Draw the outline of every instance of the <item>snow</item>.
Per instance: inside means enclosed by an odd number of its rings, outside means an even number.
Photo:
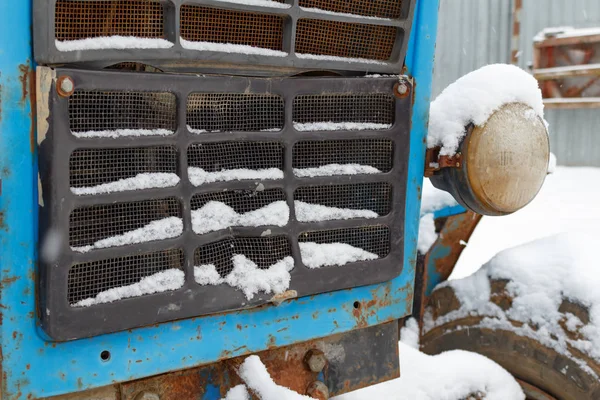
[[[293,125],[297,131],[351,131],[374,130],[385,130],[391,128],[392,124],[371,123],[365,122],[340,122],[325,121],[321,122],[316,122],[302,123],[294,122]]]
[[[419,227],[419,232],[417,244],[417,250],[422,254],[426,254],[437,239],[438,236],[435,229],[434,216],[431,212],[421,217]]]
[[[112,302],[123,299],[156,293],[175,290],[183,287],[184,281],[184,272],[177,269],[169,269],[143,278],[138,282],[130,285],[108,289],[99,293],[95,297],[84,299],[72,305],[79,307],[88,307],[93,305]]]
[[[228,53],[233,53],[251,55],[271,56],[278,57],[284,57],[288,55],[288,53],[281,51],[244,45],[225,43],[219,43],[199,41],[190,41],[180,38],[180,43],[183,48],[188,50],[209,51]]]
[[[377,218],[379,215],[373,211],[369,210],[359,210],[344,208],[331,207],[317,204],[313,204],[300,201],[295,201],[294,203],[297,220],[301,222],[313,222],[357,218],[369,218],[367,219]]]
[[[130,36],[107,36],[103,37],[87,38],[86,39],[63,41],[55,40],[57,50],[65,52],[87,50],[112,49],[162,49],[171,48],[174,44],[164,39],[154,38],[141,38]]]
[[[257,355],[253,355],[246,358],[238,370],[239,377],[243,380],[250,390],[257,394],[257,397],[263,400],[313,400],[313,398],[305,395],[301,395],[287,388],[277,385],[272,379],[265,366]]]
[[[542,41],[550,37],[556,37],[563,38],[579,36],[583,36],[600,35],[600,27],[584,28],[577,29],[570,26],[563,26],[561,27],[552,27],[546,28],[536,34],[534,38],[534,42]]]
[[[96,249],[127,245],[158,240],[162,240],[179,236],[183,233],[183,222],[181,218],[175,217],[168,217],[163,219],[153,221],[143,227],[115,236],[99,240],[90,245],[78,247],[70,247],[74,251],[84,253]]]
[[[285,201],[277,201],[255,210],[240,214],[236,212],[233,208],[222,202],[216,201],[209,201],[204,206],[197,210],[191,211],[193,231],[197,234],[202,234],[235,226],[252,227],[269,225],[284,226],[288,223],[289,217],[289,208]]]
[[[211,130],[199,129],[194,128],[189,125],[186,125],[187,129],[192,133],[197,134],[211,133],[232,132],[232,131]],[[277,132],[281,131],[281,128],[271,128],[269,129],[264,129],[258,131],[260,132]]]
[[[71,187],[71,192],[77,195],[86,195],[101,194],[134,190],[139,190],[153,188],[163,188],[176,186],[180,180],[176,174],[172,173],[141,173],[133,177],[127,178],[90,187]]]
[[[371,166],[355,164],[329,164],[318,167],[304,168],[294,168],[294,174],[298,177],[314,177],[323,176],[346,175],[369,174],[374,174],[381,173],[381,171]]]
[[[286,257],[274,264],[264,269],[259,268],[254,262],[243,255],[237,254],[232,257],[234,269],[224,278],[217,277],[218,273],[215,266],[211,264],[196,266],[194,268],[194,277],[197,283],[204,285],[218,285],[224,283],[243,291],[247,299],[251,300],[257,292],[280,294],[286,291],[289,287],[291,279],[290,271],[294,268],[294,262],[292,257]]]
[[[208,172],[198,167],[188,167],[188,174],[190,182],[195,186],[199,186],[206,183],[210,183],[222,181],[258,180],[272,180],[283,179],[283,171],[277,168],[272,168],[256,170],[246,169],[224,169],[220,171]]]
[[[360,261],[366,261],[378,259],[378,255],[369,252],[357,247],[344,243],[326,243],[324,244],[312,242],[303,242],[299,244],[302,261],[308,268],[315,269],[327,266],[342,266],[349,263]]]
[[[410,346],[400,342],[400,361],[401,377],[396,379],[339,396],[334,397],[330,400],[452,400],[465,399],[470,395],[481,393],[485,394],[485,400],[522,400],[526,399],[518,384],[510,374],[494,362],[479,354],[458,350],[446,352],[435,356],[430,356],[422,353]]]
[[[551,174],[555,172],[557,167],[557,159],[554,153],[551,152],[550,154],[548,166],[548,173]]]
[[[483,67],[464,76],[446,88],[430,105],[429,132],[427,142],[429,148],[441,146],[440,155],[454,155],[457,150],[462,139],[466,133],[464,128],[471,122],[477,125],[483,125],[492,114],[505,104],[517,102],[530,106],[540,118],[544,118],[542,95],[537,81],[533,76],[513,65],[499,64],[494,64]]]
[[[369,59],[359,58],[344,57],[325,55],[305,54],[299,53],[295,53],[296,56],[301,59],[319,60],[326,61],[333,61],[355,63],[360,63],[375,64],[384,65],[388,63],[382,61]]]
[[[221,399],[222,400],[249,400],[249,395],[245,385],[237,385],[229,390],[227,393],[225,398]]]
[[[277,2],[278,1],[266,0],[216,0],[225,3],[232,3],[248,5],[255,6],[268,7],[284,9],[290,8],[291,6],[290,4]]]
[[[367,16],[359,15],[348,13],[337,12],[315,8],[310,8],[300,7],[301,11],[307,12],[323,14],[348,17],[354,18],[367,19],[381,21],[391,21],[391,19],[372,16]]]
[[[410,347],[418,350],[419,346],[420,336],[418,322],[413,316],[406,321],[405,326],[401,328],[400,337],[401,342]]]
[[[429,179],[425,178],[423,182],[421,205],[421,216],[429,213],[433,213],[444,208],[456,206],[458,204],[451,194],[445,191],[435,188]]]
[[[114,130],[93,131],[77,132],[72,132],[73,136],[80,138],[108,138],[131,137],[154,136],[164,136],[173,135],[174,131],[169,130],[165,129],[118,129]]]

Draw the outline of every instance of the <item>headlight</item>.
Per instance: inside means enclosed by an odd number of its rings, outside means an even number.
[[[441,157],[438,161],[446,163],[430,177],[432,184],[440,189],[450,192],[460,204],[477,213],[485,215],[504,215],[512,213],[522,208],[534,199],[542,186],[548,170],[548,163],[550,154],[548,133],[544,122],[529,106],[519,103],[511,103],[500,108],[481,126],[470,126],[456,156],[448,158]]]

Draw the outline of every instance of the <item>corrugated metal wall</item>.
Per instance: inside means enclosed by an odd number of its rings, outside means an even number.
[[[510,62],[511,23],[511,0],[441,0],[440,14],[433,89],[433,96],[437,95],[449,84],[461,76],[486,64],[502,62],[506,63]],[[552,151],[556,154],[560,165],[584,165],[600,167],[600,109],[582,110],[554,110],[546,110],[546,118],[550,124]],[[600,0],[523,0],[524,6],[521,17],[520,58],[520,66],[525,69],[532,60],[533,38],[537,32],[547,27],[562,26],[587,27],[600,26]]]

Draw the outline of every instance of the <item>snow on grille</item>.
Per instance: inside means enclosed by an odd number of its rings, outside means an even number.
[[[191,203],[192,215],[192,227],[195,233],[200,234],[236,226],[265,226],[270,225],[283,226],[287,224],[289,217],[289,210],[283,190],[279,189],[269,189],[264,191],[244,190],[239,190],[198,194],[192,197]]]
[[[139,38],[165,38],[163,22],[164,18],[163,5],[157,0],[125,0],[89,1],[57,0],[55,10],[55,38],[59,41],[72,41],[90,38],[117,36],[127,36]]]
[[[69,98],[69,121],[71,130],[76,136],[85,137],[109,137],[155,135],[162,135],[173,134],[177,127],[176,98],[175,94],[162,92],[105,91],[77,90]]]
[[[297,25],[295,47],[295,53],[306,55],[321,55],[337,57],[387,61],[391,59],[398,31],[397,27],[370,25],[334,21],[305,19],[299,19]]]
[[[88,246],[93,246],[99,241],[117,237],[122,237],[119,240],[115,239],[115,245],[137,243],[145,241],[164,239],[171,237],[178,236],[176,224],[170,217],[181,219],[182,215],[181,206],[178,200],[174,198],[167,198],[130,202],[126,202],[79,207],[72,211],[69,218],[69,242],[71,246],[85,252]],[[139,239],[132,238],[128,239],[122,236],[132,235],[135,231]],[[144,237],[144,233],[148,234],[149,230],[153,232],[150,237]],[[163,221],[159,225],[158,221]]]
[[[98,188],[101,193],[144,188],[172,186],[167,183],[178,181],[177,172],[177,150],[171,146],[154,146],[152,147],[130,148],[80,149],[76,150],[71,154],[69,163],[70,183],[72,191],[78,194],[76,189],[83,193],[86,188],[93,194],[97,192],[93,188],[110,183],[129,179],[126,185],[122,185],[121,190],[115,185],[114,190]],[[137,185],[134,178],[142,174],[148,174],[148,179],[147,185]],[[163,186],[161,181],[169,179]],[[170,178],[161,174],[169,174]],[[144,180],[143,175],[138,180]]]
[[[389,183],[361,183],[363,184],[345,185],[310,186],[298,188],[294,193],[296,217],[298,221],[305,222],[323,221],[328,220],[358,218],[374,218],[388,214],[391,208],[392,188]]]
[[[179,249],[172,249],[163,251],[132,255],[77,264],[72,266],[68,274],[68,303],[73,305],[86,299],[92,299],[102,292],[115,288],[122,287],[139,283],[142,279],[167,270],[182,270],[184,263],[183,251]]]
[[[278,131],[283,128],[284,120],[284,103],[281,96],[270,94],[218,93],[193,93],[188,97],[187,108],[187,125],[192,133],[240,131]]]
[[[378,225],[361,227],[307,232],[301,233],[298,239],[303,263],[310,268],[319,268],[325,266],[339,266],[358,261],[367,261],[386,257],[390,251],[390,232],[388,227]]]
[[[351,94],[341,93],[337,94],[303,95],[295,97],[293,105],[293,115],[294,127],[300,131],[345,130],[388,129],[392,126],[394,119],[395,98],[388,94]]]
[[[321,176],[348,175],[370,173],[388,172],[392,169],[393,153],[393,141],[388,139],[356,139],[354,140],[333,140],[311,141],[300,141],[293,147],[293,162],[294,174],[299,177],[310,176]]]
[[[215,143],[193,144],[188,148],[188,171],[191,183],[196,186],[212,182],[251,179],[283,179],[283,146],[276,142],[261,142],[229,141]]]
[[[229,238],[201,246],[196,249],[194,257],[194,266],[213,265],[220,277],[224,278],[232,272],[234,268],[234,263],[233,259],[234,255],[241,255],[255,263],[258,268],[264,269],[276,264],[287,257],[291,257],[291,249],[287,238],[283,236],[271,236],[267,237],[245,237]]]
[[[280,16],[221,9],[184,4],[181,8],[180,17],[180,35],[182,39],[192,42],[203,42],[240,45],[282,51],[283,44],[284,19]]]
[[[299,6],[305,8],[312,8],[340,13],[383,18],[396,19],[400,18],[403,1],[397,0],[381,0],[377,1],[369,0],[356,0],[352,1],[336,0],[299,0]]]

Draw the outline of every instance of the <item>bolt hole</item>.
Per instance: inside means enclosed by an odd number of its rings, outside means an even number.
[[[111,359],[111,353],[109,351],[105,350],[101,352],[100,355],[101,360],[105,362]]]
[[[355,301],[353,305],[355,309],[359,309],[361,305],[361,303],[357,301]]]

